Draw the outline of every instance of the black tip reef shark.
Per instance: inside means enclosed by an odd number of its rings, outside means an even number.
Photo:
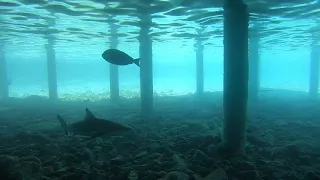
[[[85,136],[89,136],[91,140],[92,139],[106,135],[111,135],[115,133],[123,132],[131,130],[132,129],[128,127],[108,120],[97,118],[96,118],[90,110],[86,108],[86,115],[84,119],[84,120],[67,125],[66,121],[58,114],[57,117],[66,134],[66,135],[70,134],[74,134]]]

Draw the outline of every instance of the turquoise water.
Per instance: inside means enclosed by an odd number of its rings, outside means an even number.
[[[109,64],[101,58],[99,52],[90,58],[79,54],[78,56],[72,55],[70,59],[57,51],[57,62],[58,88],[60,94],[74,94],[87,92],[98,93],[109,92]],[[261,54],[261,87],[272,88],[289,89],[303,91],[308,91],[309,75],[309,65],[310,53],[307,48],[303,51],[285,52],[269,51]],[[195,92],[195,53],[192,49],[188,52],[182,53],[176,52],[171,54],[167,53],[166,55],[154,53],[154,91],[158,93],[185,94]],[[30,56],[27,60],[22,56],[11,54],[7,54],[9,76],[12,78],[12,84],[10,88],[10,94],[14,96],[39,95],[47,95],[47,85],[46,56],[44,50],[41,55],[37,54],[27,54]],[[221,91],[223,86],[223,59],[222,48],[216,48],[208,49],[207,47],[204,53],[205,75],[205,91]],[[120,90],[139,92],[139,68],[133,65],[122,67],[119,68]],[[138,57],[136,52],[132,51],[133,57]]]
[[[320,123],[320,101],[315,96],[301,91],[308,91],[309,82],[311,49],[320,45],[320,0],[242,0],[247,4],[250,15],[249,38],[255,37],[255,31],[259,32],[260,72],[261,90],[257,99],[253,93],[245,107],[244,100],[233,95],[244,93],[241,89],[223,94],[223,10],[222,6],[227,0],[93,0],[25,0],[21,1],[0,0],[0,54],[4,50],[10,84],[10,97],[27,97],[6,99],[6,89],[1,87],[0,102],[0,180],[11,179],[108,179],[112,180],[127,179],[133,180],[202,179],[297,179],[301,180],[320,179]],[[140,68],[135,65],[119,67],[120,95],[129,98],[116,102],[103,100],[109,97],[109,65],[100,55],[111,46],[111,39],[117,37],[118,49],[138,59],[140,46],[138,39],[141,29],[145,30],[146,24],[151,27],[149,35],[152,40],[154,92],[154,107],[146,106],[151,103],[148,94],[139,102],[139,94]],[[204,48],[204,90],[217,93],[206,93],[200,98],[192,95],[176,96],[196,92],[196,52],[195,45],[200,38]],[[56,63],[59,102],[41,96],[48,96],[47,49],[51,52],[52,40]],[[244,146],[244,153],[232,155],[235,145]],[[0,83],[7,82],[6,75],[0,74]],[[121,132],[124,126],[132,128],[130,132]]]
[[[139,43],[137,39],[139,32],[139,19],[134,8],[138,1],[121,3],[114,1],[105,5],[98,2],[88,1],[68,1],[64,2],[50,1],[43,4],[29,1],[24,4],[17,1],[3,1],[0,5],[1,39],[4,46],[6,60],[8,64],[8,73],[12,83],[10,87],[10,96],[19,97],[30,95],[47,95],[47,74],[45,46],[48,42],[47,37],[48,33],[55,38],[54,48],[56,53],[58,84],[59,94],[78,95],[89,91],[91,95],[105,93],[109,91],[109,65],[101,57],[101,53],[110,47],[110,17],[118,26],[117,35],[119,43],[118,49],[126,52],[133,57],[139,57]],[[153,1],[155,11],[152,14],[152,24],[150,35],[153,41],[154,89],[155,93],[178,94],[195,93],[195,50],[194,46],[196,37],[202,37],[204,46],[205,91],[221,91],[223,86],[223,10],[220,3],[212,4],[206,1],[199,3],[192,3],[187,7],[175,7],[186,2],[183,1]],[[250,21],[250,32],[254,24],[259,24],[261,39],[260,43],[261,75],[261,87],[307,91],[309,82],[309,65],[312,41],[320,41],[311,36],[319,32],[319,1],[309,0],[302,4],[290,3],[259,1],[246,1],[251,14]],[[120,89],[138,95],[139,89],[139,69],[133,65],[119,68]],[[203,8],[207,2],[209,8]],[[199,35],[198,30],[204,31]],[[105,15],[106,11],[109,19]]]

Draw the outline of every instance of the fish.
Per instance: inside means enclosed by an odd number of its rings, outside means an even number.
[[[135,59],[130,56],[124,52],[116,49],[109,49],[105,51],[104,51],[102,55],[103,59],[104,59],[110,63],[112,64],[119,65],[123,65],[136,64],[139,68],[140,66],[140,58]]]
[[[107,135],[114,135],[114,134],[126,132],[131,130],[131,128],[121,124],[108,120],[95,117],[93,113],[87,108],[85,109],[86,113],[84,120],[73,123],[69,123],[69,125],[67,125],[66,121],[58,114],[57,113],[57,118],[59,121],[66,135],[72,135],[70,134],[77,135],[85,136],[89,137],[89,140],[99,137]]]

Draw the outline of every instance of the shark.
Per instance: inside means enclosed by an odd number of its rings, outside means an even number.
[[[72,135],[70,134],[77,135],[86,136],[90,138],[88,140],[107,135],[112,135],[129,131],[131,130],[131,128],[121,124],[108,120],[95,117],[95,115],[87,108],[84,110],[86,111],[85,118],[81,121],[76,122],[67,124],[65,120],[58,114],[57,113],[57,118],[59,121],[66,135]]]

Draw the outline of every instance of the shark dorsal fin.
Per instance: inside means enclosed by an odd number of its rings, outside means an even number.
[[[91,120],[96,119],[96,118],[91,111],[87,108],[86,109],[86,113],[85,120]]]

